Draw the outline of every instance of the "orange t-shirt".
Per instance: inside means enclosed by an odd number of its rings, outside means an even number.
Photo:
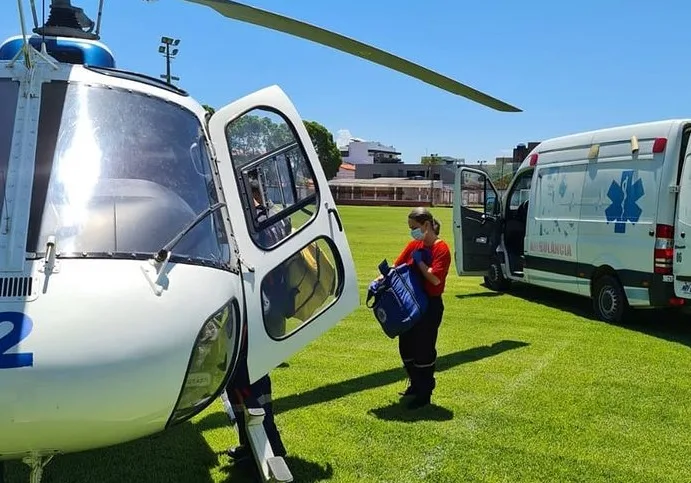
[[[444,292],[446,279],[449,269],[451,261],[450,249],[444,240],[439,240],[430,247],[424,246],[423,241],[411,240],[406,246],[394,262],[394,267],[404,263],[411,265],[415,264],[412,257],[413,252],[419,249],[427,249],[431,254],[431,263],[426,264],[431,268],[432,272],[440,281],[440,285],[435,285],[426,279],[423,280],[424,288],[429,296],[440,296]]]

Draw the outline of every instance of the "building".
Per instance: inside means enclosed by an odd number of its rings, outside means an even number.
[[[440,180],[445,184],[453,185],[455,176],[455,165],[435,165],[409,164],[405,164],[361,164],[355,166],[355,179],[362,179],[393,178],[411,179]]]
[[[343,162],[354,165],[367,164],[402,164],[401,153],[392,146],[387,146],[375,141],[366,141],[354,138],[350,140],[347,146],[339,147]]]
[[[329,183],[330,189],[336,203],[340,205],[381,205],[408,206],[451,205],[453,201],[453,187],[445,185],[439,180],[424,180],[380,177],[373,179],[332,179]]]
[[[513,150],[513,163],[517,163],[519,166],[525,159],[530,151],[531,151],[541,143],[538,142],[529,142],[527,146],[524,144],[518,144]]]
[[[351,179],[355,178],[355,172],[356,168],[353,164],[342,162],[337,173],[335,177],[337,179]]]
[[[451,166],[460,165],[465,165],[465,158],[457,158],[450,156],[440,156],[437,154],[431,154],[430,156],[421,156],[421,164],[434,164],[453,165]],[[438,161],[437,163],[433,163],[432,160]]]

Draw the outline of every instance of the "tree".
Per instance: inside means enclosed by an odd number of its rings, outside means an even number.
[[[214,114],[215,113],[215,109],[212,107],[208,105],[205,104],[201,106],[207,111],[207,112],[209,116]]]
[[[437,155],[439,154],[432,154],[429,156],[425,156],[421,157],[421,164],[426,165],[438,165],[443,163],[443,162],[442,158]]]
[[[328,180],[332,179],[337,174],[342,162],[341,154],[333,138],[333,135],[322,125],[315,121],[303,121],[319,158],[320,163],[327,179]]]
[[[232,149],[232,154],[236,163],[243,164],[248,161],[267,152],[294,141],[296,139],[285,121],[277,122],[266,116],[260,116],[250,111],[231,123],[227,132]],[[322,125],[315,121],[303,121],[306,129],[315,148],[321,165],[327,179],[332,179],[337,173],[342,162],[341,155],[331,133]],[[204,104],[204,107],[210,115],[215,112],[214,108]]]

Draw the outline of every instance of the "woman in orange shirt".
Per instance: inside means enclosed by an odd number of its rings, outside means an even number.
[[[417,267],[423,278],[424,289],[429,298],[428,308],[420,321],[410,330],[399,336],[399,352],[411,384],[401,396],[415,396],[408,406],[411,410],[430,404],[431,394],[436,384],[434,376],[437,353],[436,344],[438,330],[442,320],[444,309],[442,298],[451,261],[450,251],[446,242],[439,238],[440,224],[425,207],[421,207],[413,209],[407,218],[413,240],[409,242],[395,261],[395,266],[405,263]]]

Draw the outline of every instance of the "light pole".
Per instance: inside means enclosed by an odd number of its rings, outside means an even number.
[[[434,165],[436,161],[438,154],[434,153],[430,155],[430,159],[428,159],[429,165],[430,190],[430,206],[434,206]]]
[[[160,77],[167,80],[165,81],[170,85],[172,80],[180,81],[179,77],[171,76],[171,69],[170,67],[171,59],[175,57],[178,53],[179,49],[175,48],[171,51],[170,47],[172,46],[175,47],[179,45],[180,41],[179,39],[174,39],[169,37],[163,36],[161,39],[161,44],[158,49],[159,53],[163,54],[166,59],[166,74],[162,74]]]

